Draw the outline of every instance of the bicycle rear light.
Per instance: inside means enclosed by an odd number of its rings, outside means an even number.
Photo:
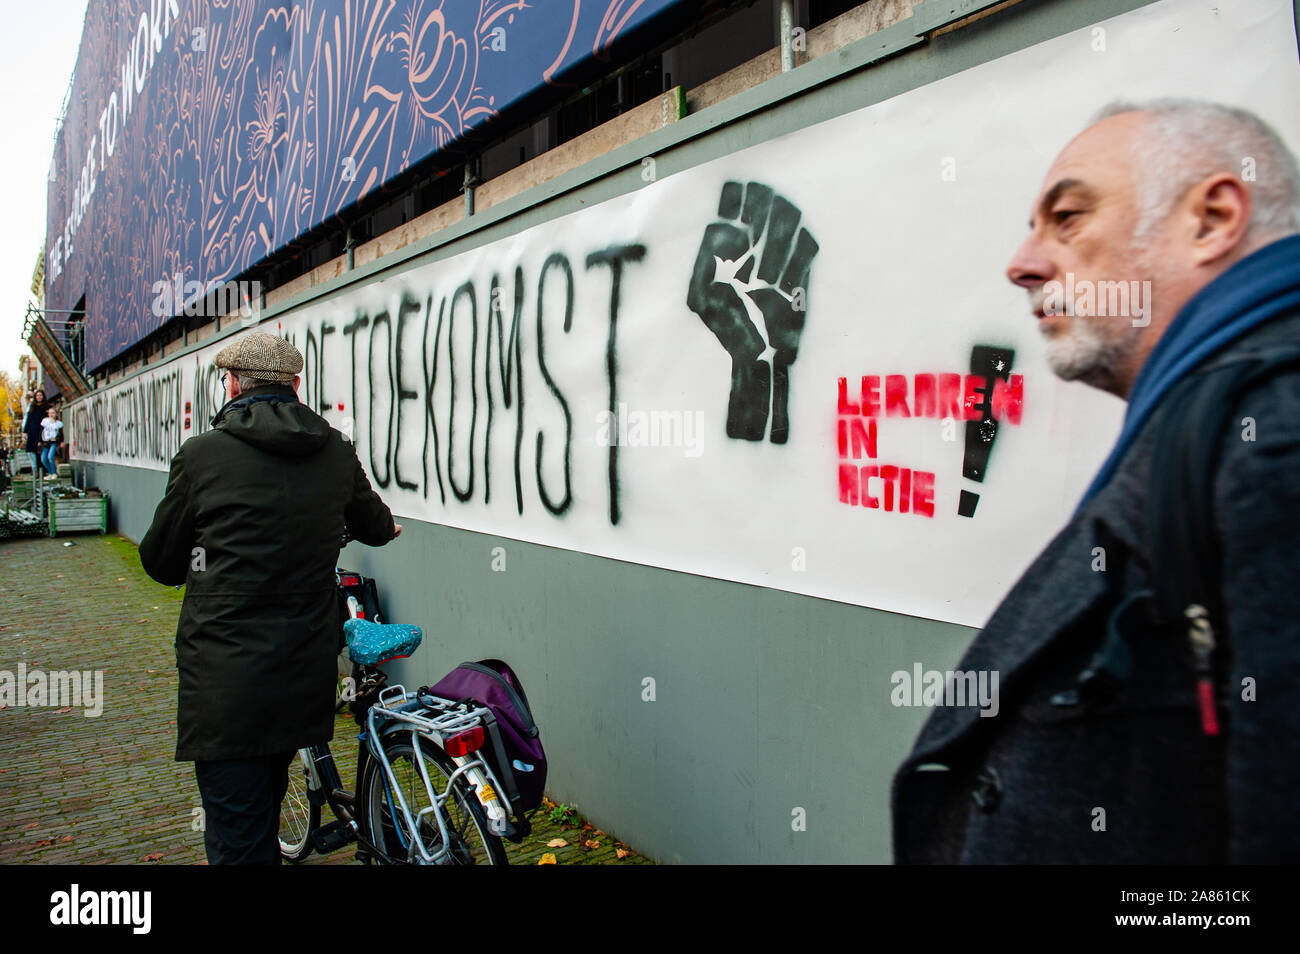
[[[339,585],[343,587],[356,586],[361,585],[361,577],[357,575],[340,575],[338,579]]]
[[[444,746],[445,750],[449,756],[456,757],[464,756],[481,748],[485,740],[485,731],[481,725],[445,738]]]

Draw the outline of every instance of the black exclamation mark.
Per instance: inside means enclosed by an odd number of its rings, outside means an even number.
[[[983,389],[976,389],[982,400],[973,407],[982,414],[978,420],[967,420],[963,471],[963,477],[980,482],[984,480],[992,447],[998,431],[998,422],[994,419],[991,399],[995,377],[1008,381],[1014,357],[1014,349],[975,344],[972,349],[970,362],[971,374],[981,376],[987,384]],[[958,515],[973,518],[980,494],[963,489],[960,494]]]

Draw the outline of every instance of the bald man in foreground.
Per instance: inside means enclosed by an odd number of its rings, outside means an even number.
[[[894,860],[899,863],[1294,863],[1300,860],[1300,814],[1296,810],[1300,729],[1300,350],[1300,177],[1295,158],[1271,129],[1249,112],[1208,103],[1163,100],[1109,106],[1057,156],[1031,209],[1028,237],[1012,259],[1006,276],[1026,291],[1054,373],[1112,393],[1129,402],[1120,437],[1071,519],[1020,579],[968,650],[958,670],[998,672],[1002,698],[992,719],[973,707],[936,707],[893,781]]]

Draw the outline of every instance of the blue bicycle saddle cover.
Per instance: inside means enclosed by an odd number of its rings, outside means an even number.
[[[375,665],[392,659],[410,656],[422,641],[422,633],[418,627],[410,624],[383,624],[353,617],[343,624],[350,657],[354,663],[362,665]]]

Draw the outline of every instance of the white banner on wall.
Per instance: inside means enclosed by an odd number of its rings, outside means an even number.
[[[1299,78],[1291,4],[1282,0],[1166,0],[961,73],[879,104],[656,180],[629,194],[540,225],[503,240],[314,302],[262,325],[291,339],[307,358],[299,396],[353,438],[372,482],[397,515],[608,557],[970,625],[980,625],[1037,552],[1063,524],[1117,434],[1123,408],[1119,400],[1051,376],[1025,294],[1004,276],[1050,161],[1096,110],[1110,99],[1179,95],[1238,104],[1258,112],[1297,147]],[[74,458],[165,470],[183,440],[206,429],[223,399],[212,345],[77,401],[70,417]]]

